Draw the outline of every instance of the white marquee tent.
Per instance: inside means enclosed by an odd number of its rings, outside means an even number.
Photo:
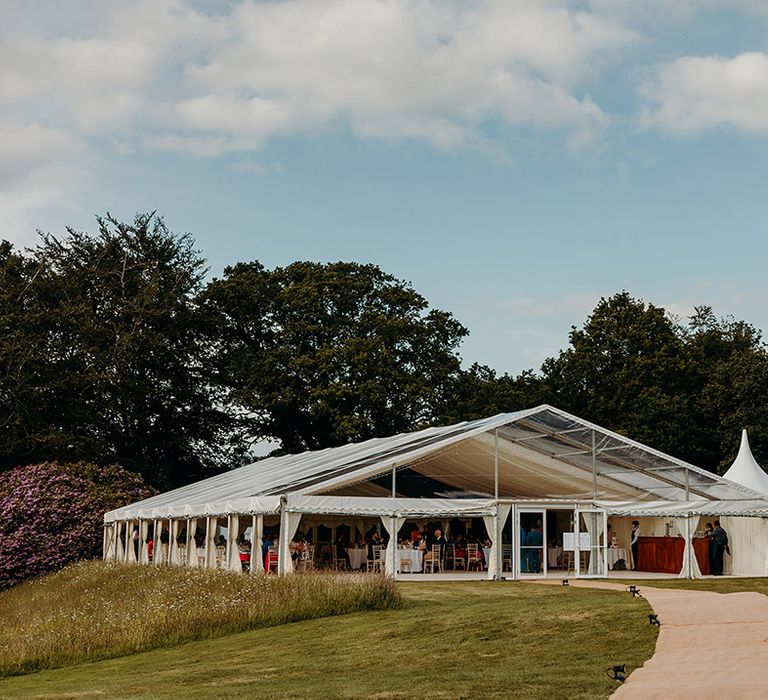
[[[541,407],[329,449],[269,458],[110,512],[105,515],[104,554],[106,559],[133,560],[137,558],[126,534],[139,527],[139,562],[150,561],[144,542],[149,527],[170,531],[169,545],[153,562],[183,563],[177,536],[186,528],[189,550],[198,522],[206,524],[205,566],[215,566],[212,524],[226,518],[228,530],[225,566],[240,571],[239,553],[233,544],[243,518],[250,524],[254,551],[259,551],[266,517],[280,524],[278,571],[285,574],[293,569],[288,545],[304,518],[330,517],[355,522],[379,520],[390,536],[385,571],[396,576],[396,536],[405,521],[450,518],[481,518],[492,544],[488,564],[488,577],[524,577],[519,533],[521,518],[556,509],[569,511],[575,533],[576,575],[599,576],[607,573],[606,518],[645,517],[651,521],[666,519],[686,542],[680,576],[699,576],[691,539],[701,516],[749,520],[761,553],[752,556],[750,574],[768,574],[768,498],[765,491],[718,476],[550,406]],[[515,564],[505,574],[500,547],[504,535],[510,538]],[[579,548],[590,548],[590,564],[580,570]],[[260,556],[251,557],[252,571],[264,568]],[[188,557],[188,565],[197,565],[197,557]]]

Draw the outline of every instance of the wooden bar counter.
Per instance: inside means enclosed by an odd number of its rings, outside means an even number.
[[[638,537],[638,561],[636,567],[638,571],[679,574],[681,570],[685,543],[683,537]],[[706,575],[710,574],[709,561],[709,540],[705,538],[694,538],[693,543],[695,554],[702,574]]]

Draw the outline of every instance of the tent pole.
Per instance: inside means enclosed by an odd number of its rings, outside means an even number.
[[[595,442],[595,432],[596,431],[592,430],[591,438],[592,442],[591,449],[592,466],[593,478],[593,495],[592,493],[593,502],[596,498],[597,486],[597,469],[596,465]]]
[[[392,470],[392,477],[391,481],[392,487],[392,498],[396,498],[396,466],[393,465]]]
[[[494,432],[495,453],[494,476],[494,497],[497,501],[499,497],[499,452],[498,431],[497,427]]]

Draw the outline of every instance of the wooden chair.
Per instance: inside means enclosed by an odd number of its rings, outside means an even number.
[[[226,547],[220,546],[215,547],[215,568],[224,568],[225,564],[226,554]]]
[[[483,567],[483,562],[482,555],[477,544],[467,544],[467,570],[471,571],[475,566],[477,571],[482,571]]]
[[[412,573],[412,565],[413,559],[412,552],[412,548],[404,547],[400,547],[398,550],[399,566],[398,568],[401,573],[405,573],[405,569],[407,568],[408,573]]]
[[[267,558],[268,566],[266,571],[270,572],[274,571],[276,574],[278,570],[278,546],[273,545],[268,547]]]
[[[177,545],[179,553],[179,560],[182,566],[186,566],[188,561],[187,550],[187,545]]]
[[[502,570],[508,571],[512,571],[513,566],[512,561],[512,544],[502,544]]]
[[[451,556],[453,563],[453,571],[457,570],[459,567],[463,570],[466,570],[466,557],[462,556],[457,556],[456,553],[455,545],[451,544],[453,545],[449,545],[451,549]],[[447,568],[447,560],[446,562],[446,569]]]
[[[304,563],[304,570],[310,571],[314,571],[315,567],[315,545],[307,545],[305,554]]]
[[[338,548],[335,543],[332,547],[332,566],[333,570],[338,571],[345,570],[347,567],[347,561],[344,557],[339,557],[338,552]]]
[[[435,573],[435,568],[438,568],[439,573],[443,573],[443,564],[441,558],[441,549],[440,545],[432,545],[428,558],[425,554],[424,565],[425,574],[429,568],[429,573]]]
[[[367,571],[374,573],[383,573],[384,569],[384,562],[382,558],[382,551],[383,547],[379,545],[374,545],[372,548],[372,559],[369,559],[367,565]]]

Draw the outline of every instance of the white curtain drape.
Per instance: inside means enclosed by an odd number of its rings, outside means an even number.
[[[397,576],[397,536],[400,529],[405,522],[405,518],[401,517],[392,517],[382,516],[381,521],[389,536],[387,547],[385,551],[385,574],[395,579]]]
[[[262,556],[263,540],[263,524],[264,520],[263,515],[254,515],[252,521],[251,550],[250,572],[260,572],[264,571],[264,561]]]
[[[205,566],[208,568],[216,568],[216,558],[215,539],[218,520],[214,517],[206,517],[205,561]]]
[[[160,540],[160,537],[162,525],[162,521],[158,520],[155,520],[153,526],[153,535],[152,539],[153,543],[152,557],[153,557],[152,561],[154,565],[158,566],[162,564],[164,555],[163,550],[163,546]]]
[[[302,514],[288,511],[284,508],[281,514],[281,521],[279,537],[278,566],[278,574],[292,573],[293,569],[293,563],[290,552],[290,544],[298,529],[301,520]]]
[[[146,543],[149,531],[149,521],[145,520],[139,520],[140,526],[139,531],[140,535],[139,540],[139,563],[146,564],[149,562],[147,542]]]
[[[601,551],[597,546],[600,542],[600,538],[602,533],[603,540],[602,545],[607,546],[603,530],[603,517],[601,513],[580,512],[590,540],[588,575],[599,575],[602,571]]]
[[[501,534],[503,530],[503,526],[507,519],[511,509],[511,505],[507,504],[499,504],[495,515],[487,516],[483,516],[483,520],[491,545],[489,560],[487,563],[488,569],[488,579],[500,578],[502,559],[499,554],[501,543]]]
[[[136,546],[134,536],[134,528],[138,526],[134,524],[134,521],[128,521],[126,540],[128,545],[127,550],[127,561],[130,563],[137,563]],[[140,540],[140,533],[138,537]]]
[[[117,559],[117,534],[119,531],[119,523],[114,523],[105,527],[105,536],[104,559],[111,561]]]
[[[168,556],[168,563],[172,565],[177,565],[179,562],[179,549],[177,539],[179,532],[179,522],[177,519],[169,520],[169,533]]]
[[[768,519],[759,517],[727,516],[720,516],[721,527],[728,533],[730,556],[726,553],[724,557],[724,573],[755,576],[761,576],[768,575]],[[715,518],[709,518],[710,522]]]
[[[689,574],[689,566],[691,578],[701,578],[702,575],[695,554],[693,547],[693,533],[697,530],[698,524],[699,516],[692,516],[689,518],[674,518],[674,525],[676,534],[683,537],[685,541],[681,569],[678,575],[679,578],[687,578]]]
[[[237,541],[239,534],[239,515],[230,516],[230,525],[228,533],[228,557],[229,569],[235,572],[242,573],[242,566],[240,558],[240,550]]]
[[[193,518],[189,520],[189,526],[187,530],[187,566],[192,567],[198,567],[197,544],[195,539],[195,535],[197,530],[197,518]]]

